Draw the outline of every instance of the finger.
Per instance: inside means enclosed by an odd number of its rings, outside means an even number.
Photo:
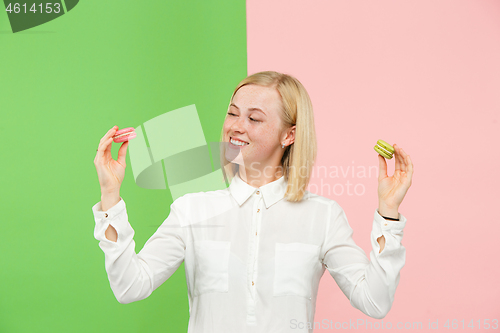
[[[411,160],[410,155],[409,155],[405,153],[406,156],[405,157],[407,161],[407,173],[410,185],[411,185],[412,178],[414,170],[413,165]]]
[[[412,163],[410,155],[408,155],[407,157],[409,164],[408,162],[409,167],[409,171],[408,174],[409,172],[410,183],[411,183],[414,171],[413,163]]]
[[[402,161],[400,153],[400,148],[396,145],[398,144],[394,144],[393,146],[395,150],[395,155],[394,153],[395,161],[395,172],[398,171],[404,171],[404,165],[402,162]]]
[[[402,168],[402,171],[408,172],[407,155],[402,148],[399,148],[400,154],[399,154],[401,158],[402,162],[401,160],[402,165],[404,165],[404,168]]]
[[[110,152],[113,139],[111,136],[107,141],[101,142],[97,151],[97,156],[98,158],[102,158],[106,152]]]
[[[105,148],[105,153],[107,152],[111,152],[111,149],[113,141],[113,137],[111,135],[107,141],[107,146]]]
[[[378,157],[379,161],[379,180],[381,180],[387,177],[388,177],[387,172],[387,164],[384,157],[382,157],[379,153]]]
[[[112,127],[102,138],[100,142],[106,141],[109,137],[114,135],[114,134],[118,129],[118,125],[117,127],[116,125]]]
[[[126,153],[129,142],[127,139],[121,146],[118,153],[118,158],[117,160],[120,164],[125,166],[126,164]]]
[[[401,164],[405,166],[405,168],[403,168],[403,171],[406,171],[406,156],[408,156],[409,155],[405,153],[403,149],[404,148],[398,147],[399,155],[401,159]]]
[[[398,147],[399,149],[399,153],[398,155],[400,160],[402,172],[403,171],[407,172],[406,171],[407,167],[406,162],[406,160],[404,156],[403,157],[403,152],[402,148]]]

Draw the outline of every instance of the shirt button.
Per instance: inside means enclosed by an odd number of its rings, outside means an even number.
[[[257,191],[256,193],[257,195],[260,194],[260,191]]]
[[[108,216],[108,214],[106,212],[105,215],[106,219]]]
[[[257,235],[257,231],[256,234],[254,235]]]
[[[257,212],[260,212],[260,209],[258,209]]]
[[[254,285],[254,281],[252,281],[252,287]]]
[[[385,223],[384,222],[384,226],[387,226],[389,224]]]

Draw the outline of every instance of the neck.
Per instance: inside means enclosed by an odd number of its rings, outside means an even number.
[[[271,167],[267,166],[264,170],[255,169],[251,168],[246,168],[240,164],[238,173],[240,178],[248,184],[256,188],[261,187],[267,184],[277,180],[283,175],[282,166]]]

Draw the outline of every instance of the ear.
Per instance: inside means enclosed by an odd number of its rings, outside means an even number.
[[[287,129],[285,138],[284,140],[286,145],[290,145],[294,143],[295,139],[295,133],[296,125],[293,126]]]

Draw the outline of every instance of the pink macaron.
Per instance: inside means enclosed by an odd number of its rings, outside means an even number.
[[[113,141],[116,143],[124,142],[134,138],[136,137],[135,129],[132,127],[128,127],[130,128],[125,128],[118,131],[117,131],[113,137]]]

